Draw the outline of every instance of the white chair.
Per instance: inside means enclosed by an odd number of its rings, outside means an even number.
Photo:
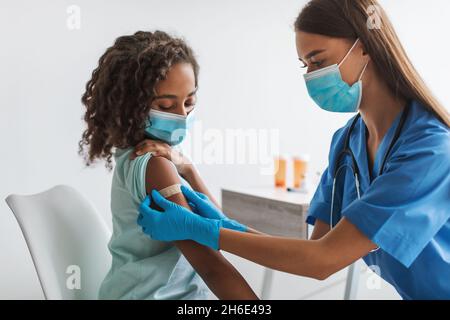
[[[9,195],[6,199],[20,226],[32,257],[43,292],[46,299],[97,299],[98,289],[110,265],[111,261],[107,246],[111,233],[102,218],[97,212],[91,203],[72,187],[60,185],[44,192],[32,195]]]

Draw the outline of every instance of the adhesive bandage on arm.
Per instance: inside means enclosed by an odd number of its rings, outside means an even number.
[[[174,185],[167,187],[159,191],[159,192],[164,198],[168,198],[176,194],[182,193],[181,188],[181,184],[174,184]]]

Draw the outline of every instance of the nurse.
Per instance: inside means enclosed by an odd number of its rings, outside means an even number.
[[[302,11],[295,22],[297,53],[302,64],[306,69],[305,80],[309,94],[319,107],[330,112],[358,113],[346,125],[333,135],[329,156],[329,164],[323,175],[311,203],[307,222],[315,227],[310,241],[272,236],[258,232],[229,219],[205,196],[186,188],[181,189],[194,211],[192,212],[163,198],[156,190],[141,204],[138,223],[151,238],[163,241],[191,239],[206,246],[235,254],[269,268],[316,279],[324,279],[362,258],[370,266],[376,266],[380,276],[395,287],[403,299],[450,299],[450,120],[448,112],[437,102],[412,65],[384,11],[375,0],[311,0]],[[162,208],[163,212],[149,208],[152,201]],[[371,16],[371,8],[377,8],[375,17]]]

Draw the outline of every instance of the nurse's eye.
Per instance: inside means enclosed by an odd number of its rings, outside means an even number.
[[[320,60],[322,61],[317,61],[311,62],[310,66],[308,68],[308,73],[322,69],[324,65],[324,61],[326,60]]]
[[[324,60],[320,60],[322,61],[314,61],[312,64],[317,68],[319,68],[323,66],[324,62]]]

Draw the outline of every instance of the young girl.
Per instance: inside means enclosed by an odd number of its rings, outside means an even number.
[[[210,293],[208,286],[219,299],[257,299],[255,294],[240,274],[219,252],[191,241],[177,241],[169,243],[154,240],[144,234],[136,223],[139,205],[152,189],[174,191],[167,194],[168,199],[188,208],[188,203],[182,194],[175,191],[181,182],[213,198],[192,165],[179,153],[163,154],[182,141],[192,120],[198,85],[198,65],[192,51],[183,40],[174,38],[161,31],[151,32],[138,31],[133,35],[119,37],[111,47],[104,53],[86,86],[82,101],[86,108],[85,120],[87,127],[79,144],[79,153],[85,157],[86,164],[90,165],[97,159],[105,159],[107,168],[112,169],[112,156],[115,162],[111,193],[111,203],[113,231],[109,246],[112,257],[112,265],[101,286],[99,293],[99,299],[206,299]],[[136,157],[134,152],[135,146],[149,138],[162,150]],[[176,155],[178,159],[176,167],[171,160]],[[232,226],[237,230],[240,226]]]

